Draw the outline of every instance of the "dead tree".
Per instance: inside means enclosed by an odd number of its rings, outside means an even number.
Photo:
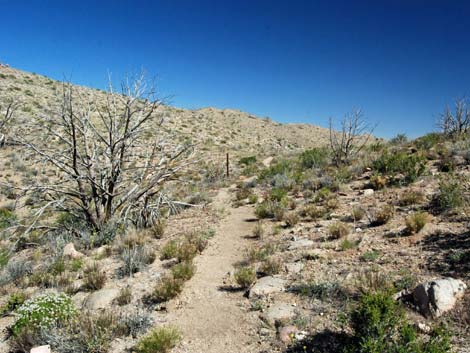
[[[111,83],[107,92],[88,91],[75,87],[69,83],[64,83],[60,107],[47,115],[35,117],[29,131],[42,131],[42,136],[30,134],[18,141],[40,160],[53,167],[59,177],[57,181],[29,187],[27,191],[39,191],[48,202],[57,208],[83,217],[94,229],[99,230],[113,219],[130,220],[140,226],[149,226],[158,216],[158,209],[168,201],[162,194],[163,187],[168,181],[176,179],[179,173],[192,162],[192,146],[188,144],[178,144],[162,127],[164,120],[159,108],[163,102],[156,97],[154,88],[142,75],[134,79],[125,81],[119,94],[114,91]]]
[[[14,114],[19,105],[19,103],[14,101],[11,101],[6,105],[6,109],[4,111],[2,106],[0,106],[0,148],[4,146],[7,142],[7,136],[12,123]]]
[[[348,164],[366,145],[372,135],[373,129],[364,119],[362,111],[357,109],[346,115],[341,122],[341,130],[337,131],[334,129],[332,117],[329,121],[329,134],[330,146],[332,153],[333,162],[338,166]]]
[[[466,133],[470,131],[470,110],[468,107],[467,101],[464,99],[458,99],[455,103],[455,112],[452,112],[449,106],[447,106],[445,111],[441,115],[438,121],[438,127],[442,130],[444,134],[453,137],[459,136]]]

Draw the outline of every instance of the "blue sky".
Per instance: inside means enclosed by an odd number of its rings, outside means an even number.
[[[338,119],[355,107],[361,107],[371,123],[379,123],[375,133],[386,138],[402,132],[413,137],[434,130],[438,114],[457,97],[470,95],[470,2],[454,0],[316,1],[235,0],[203,1],[178,0],[156,1],[94,1],[0,0],[0,61],[21,69],[46,75],[58,79],[70,76],[75,83],[104,88],[109,70],[115,78],[144,67],[150,74],[157,76],[162,95],[173,95],[172,105],[188,108],[211,106],[238,109],[283,122],[305,122],[326,126],[330,115]]]

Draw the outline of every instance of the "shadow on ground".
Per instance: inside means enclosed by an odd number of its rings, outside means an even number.
[[[438,273],[444,276],[450,276],[467,280],[470,280],[470,232],[466,232],[461,234],[443,233],[438,233],[430,235],[422,241],[423,249],[432,253],[427,260],[427,265],[429,269]]]
[[[305,339],[296,343],[288,348],[285,353],[340,353],[344,352],[344,348],[349,344],[350,340],[350,336],[344,333],[327,330],[308,337]]]

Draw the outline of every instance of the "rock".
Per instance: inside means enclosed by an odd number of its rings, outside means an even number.
[[[257,183],[258,178],[259,177],[255,175],[255,176],[250,177],[243,180],[242,183],[244,187],[249,188],[255,187]]]
[[[86,309],[93,310],[108,308],[116,297],[120,294],[118,289],[102,289],[97,291],[90,294],[85,300],[83,305]]]
[[[63,255],[64,257],[68,257],[74,259],[80,258],[84,256],[85,255],[81,253],[76,250],[73,243],[69,243],[67,244],[66,244],[63,250]]]
[[[311,240],[307,239],[303,238],[305,239],[300,239],[292,241],[291,242],[288,248],[288,250],[294,250],[302,248],[309,247],[314,245],[314,242]]]
[[[467,164],[467,160],[462,156],[458,155],[454,155],[452,158],[455,165],[458,166],[465,166]]]
[[[285,266],[286,271],[289,273],[293,274],[297,274],[301,272],[304,267],[304,264],[301,262],[295,262],[293,263],[287,263]]]
[[[366,196],[370,196],[374,195],[374,190],[372,189],[367,189],[363,190],[363,195]]]
[[[250,290],[249,295],[250,298],[254,297],[265,296],[277,292],[282,292],[285,288],[285,280],[277,277],[268,276],[260,279],[253,286]]]
[[[269,157],[265,159],[262,162],[263,165],[267,168],[269,168],[274,158],[275,157]]]
[[[434,280],[420,284],[413,290],[413,299],[419,310],[423,315],[437,317],[450,310],[455,306],[457,300],[463,296],[467,285],[461,280],[450,278],[443,278]]]
[[[417,324],[417,327],[419,331],[425,334],[429,334],[432,330],[431,327],[424,323],[421,322]]]
[[[49,345],[43,345],[45,346],[40,346],[32,348],[30,351],[30,353],[51,353],[51,350]]]
[[[295,307],[289,304],[283,303],[275,304],[266,310],[262,315],[262,319],[267,323],[273,326],[278,322],[283,322],[287,321],[291,319],[295,316]]]
[[[279,338],[282,342],[286,344],[291,343],[293,339],[298,331],[298,329],[296,326],[290,325],[289,326],[285,326],[280,329],[279,332]]]

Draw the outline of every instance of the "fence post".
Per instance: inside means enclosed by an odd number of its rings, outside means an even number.
[[[228,179],[230,175],[229,166],[229,154],[227,151],[226,156],[226,176]]]

